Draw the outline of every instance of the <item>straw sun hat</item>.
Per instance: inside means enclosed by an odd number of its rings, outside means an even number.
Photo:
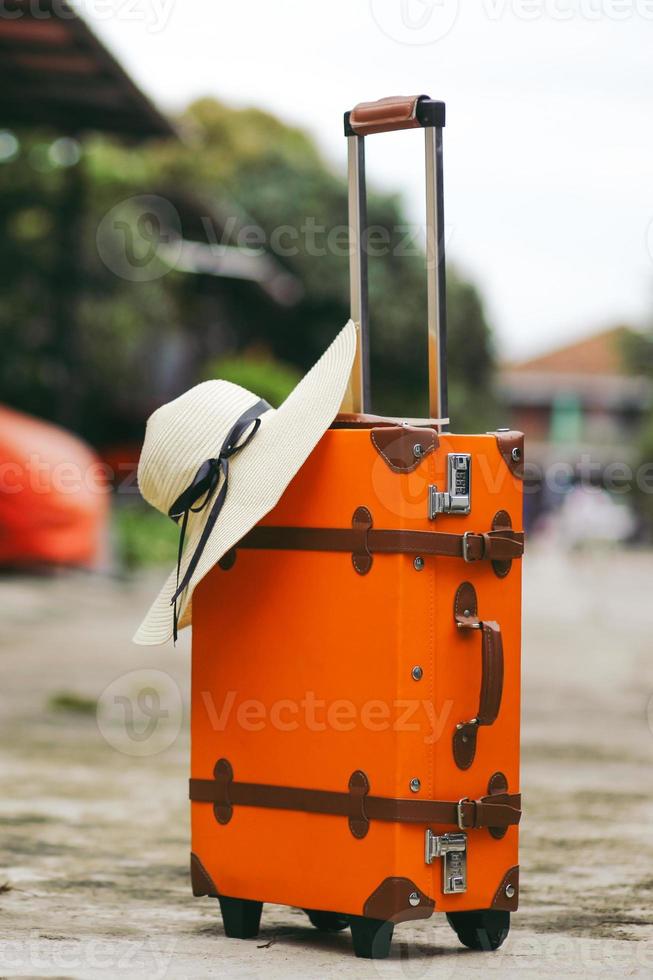
[[[272,509],[337,414],[346,390],[356,348],[356,331],[350,320],[318,361],[276,411],[250,391],[220,379],[203,382],[155,411],[149,418],[138,468],[138,482],[143,497],[156,509],[176,520],[180,527],[179,560],[135,634],[134,643],[149,645],[163,643],[191,622],[191,596],[196,585],[234,545]]]

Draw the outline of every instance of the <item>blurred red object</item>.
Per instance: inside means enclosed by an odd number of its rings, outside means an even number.
[[[0,566],[68,565],[95,566],[102,560],[106,543],[110,496],[105,467],[91,449],[77,437],[54,425],[0,405]]]

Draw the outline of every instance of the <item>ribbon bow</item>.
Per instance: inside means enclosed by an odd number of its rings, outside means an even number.
[[[243,413],[234,424],[225,439],[217,457],[205,460],[198,469],[191,483],[179,496],[169,508],[168,515],[177,522],[181,520],[180,535],[178,551],[176,588],[171,600],[173,607],[173,637],[176,644],[178,629],[178,600],[187,587],[190,581],[224,504],[227,495],[230,458],[247,446],[258,430],[261,422],[260,415],[272,407],[262,398]],[[187,525],[190,514],[200,512],[207,507],[220,481],[221,474],[224,478],[220,490],[214,502],[196,548],[181,581],[179,580]],[[251,429],[243,442],[239,441],[247,430]]]

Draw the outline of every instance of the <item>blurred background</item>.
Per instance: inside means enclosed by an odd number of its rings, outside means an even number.
[[[526,432],[526,606],[531,658],[525,693],[532,726],[533,793],[537,812],[538,766],[558,755],[575,781],[586,770],[590,794],[611,763],[635,794],[643,758],[626,733],[646,728],[650,664],[643,651],[653,512],[653,229],[650,35],[653,13],[644,2],[483,3],[465,11],[455,0],[359,0],[318,6],[291,0],[227,5],[190,0],[4,0],[0,12],[0,599],[3,609],[8,743],[22,731],[37,770],[39,745],[81,768],[98,734],[87,719],[95,715],[98,693],[130,664],[163,665],[185,691],[183,653],[134,656],[127,642],[156,585],[176,556],[177,528],[141,503],[134,474],[146,419],[155,408],[204,378],[227,377],[278,405],[348,317],[346,155],[341,114],[359,100],[423,91],[446,102],[445,164],[450,406],[453,431],[484,431],[506,425]],[[378,414],[424,416],[427,407],[422,146],[419,133],[401,133],[368,140],[369,222],[377,235],[370,262],[373,410]],[[8,866],[33,813],[38,856],[49,817],[27,790],[22,804],[5,814],[9,827],[19,827]],[[603,726],[597,705],[613,705],[621,704],[625,748],[595,749]],[[616,942],[642,926],[631,893],[616,900],[624,921],[601,935]],[[581,868],[597,857],[586,835],[576,854]],[[594,753],[578,732],[591,705]],[[596,902],[573,927],[594,932]],[[555,888],[546,876],[557,861],[552,846],[539,891]],[[60,822],[47,846],[63,859]],[[581,646],[575,669],[568,666],[570,648]],[[31,881],[28,860],[13,879]]]

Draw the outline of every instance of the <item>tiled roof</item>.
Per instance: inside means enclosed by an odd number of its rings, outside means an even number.
[[[511,374],[519,374],[529,372],[559,374],[618,376],[630,375],[622,354],[623,339],[631,332],[624,326],[610,329],[593,335],[527,360],[505,364],[503,370]]]

